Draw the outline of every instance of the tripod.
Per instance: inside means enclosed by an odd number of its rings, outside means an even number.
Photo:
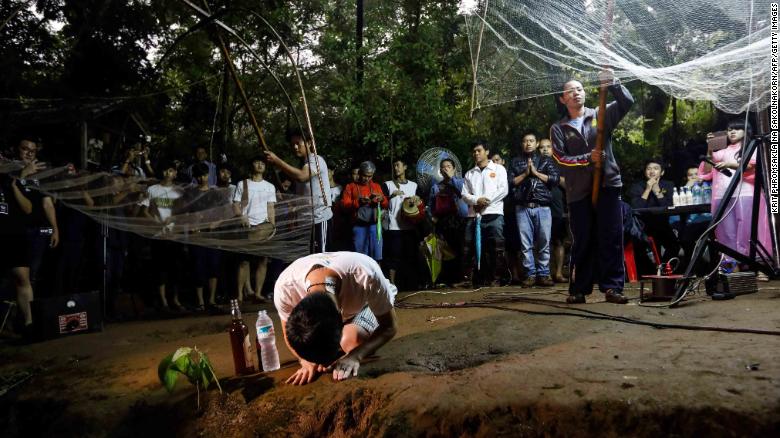
[[[693,270],[696,263],[701,257],[708,246],[713,251],[725,254],[757,271],[761,271],[770,277],[778,277],[780,273],[771,253],[764,247],[758,239],[758,225],[761,196],[763,192],[768,203],[769,199],[768,188],[763,174],[769,163],[765,163],[766,157],[762,152],[756,155],[756,175],[754,187],[751,222],[749,254],[743,254],[730,247],[714,238],[715,229],[712,225],[718,223],[725,215],[729,208],[731,200],[750,161],[750,158],[760,145],[764,145],[769,135],[758,135],[753,137],[745,149],[740,164],[740,168],[736,175],[730,182],[716,211],[713,215],[709,228],[695,248],[682,279],[678,284],[673,302],[677,302],[689,287]],[[771,231],[772,247],[776,247],[776,234]]]

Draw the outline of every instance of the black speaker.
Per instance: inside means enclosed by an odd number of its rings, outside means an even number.
[[[757,280],[757,276],[755,272],[745,271],[746,272],[731,273],[727,274],[719,273],[708,278],[705,282],[706,293],[711,296],[713,300],[721,300],[732,299],[739,295],[741,295],[758,292]]]
[[[33,318],[35,337],[40,340],[49,339],[75,334],[99,331],[103,331],[103,316],[99,291],[40,299],[36,299],[31,302],[31,309]]]

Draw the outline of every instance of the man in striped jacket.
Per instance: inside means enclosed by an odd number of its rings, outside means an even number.
[[[622,182],[619,168],[614,156],[611,139],[611,135],[616,126],[628,112],[633,103],[633,99],[628,90],[616,81],[611,71],[605,71],[600,76],[601,82],[607,85],[615,100],[606,106],[603,152],[595,151],[599,110],[585,107],[585,92],[581,83],[575,80],[565,83],[556,101],[564,114],[562,119],[551,127],[550,135],[553,143],[553,156],[560,166],[566,181],[566,192],[570,215],[570,223],[573,240],[568,304],[585,303],[585,296],[592,292],[594,279],[608,302],[624,304],[628,301],[622,294],[624,285],[623,240],[621,205],[621,194]],[[597,206],[592,205],[590,196],[595,162],[602,162],[603,175]]]

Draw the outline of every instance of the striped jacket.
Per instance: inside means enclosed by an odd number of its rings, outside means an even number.
[[[598,109],[586,108],[581,132],[571,125],[569,115],[565,116],[551,127],[550,136],[553,146],[553,156],[561,168],[561,174],[566,180],[566,192],[568,204],[584,199],[589,196],[591,192],[593,169],[590,162],[590,154],[595,147],[597,132]],[[607,105],[606,112],[604,149],[606,157],[602,167],[603,171],[602,186],[607,187],[623,187],[619,168],[614,156],[612,145],[612,132],[617,125],[628,112],[634,102],[633,98],[626,88],[616,83],[607,87],[616,100]]]

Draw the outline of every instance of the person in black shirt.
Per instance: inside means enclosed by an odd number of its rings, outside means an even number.
[[[664,164],[662,160],[657,158],[650,158],[645,165],[645,181],[636,182],[630,187],[628,195],[632,208],[668,207],[673,205],[673,196],[674,184],[669,181],[660,179],[664,176]],[[645,233],[654,240],[660,252],[662,246],[663,251],[660,261],[665,262],[679,254],[680,246],[678,239],[669,223],[667,215],[642,214],[641,219],[645,226]],[[655,271],[645,263],[640,262],[640,272],[651,273]]]
[[[30,263],[25,228],[26,217],[33,211],[32,202],[25,195],[22,187],[17,179],[6,174],[0,174],[0,241],[4,242],[0,253],[0,273],[10,268],[14,282],[17,296],[17,303],[24,319],[25,333],[28,333],[32,323],[30,304],[33,298],[33,291],[30,279]]]
[[[552,222],[550,207],[552,198],[550,190],[558,185],[559,173],[553,159],[538,152],[538,145],[536,135],[528,133],[523,138],[519,155],[512,159],[508,169],[508,180],[511,191],[511,197],[515,205],[516,218],[520,241],[524,274],[523,287],[532,287],[537,284],[546,288],[555,284],[550,275],[550,237]]]
[[[39,182],[34,175],[47,167],[37,160],[38,144],[30,140],[22,139],[17,148],[19,158],[25,166],[21,171],[19,182],[23,188],[24,193],[33,205],[32,213],[26,219],[26,227],[28,251],[30,259],[30,279],[34,289],[35,288],[38,272],[42,264],[46,253],[49,248],[56,248],[59,243],[59,230],[54,203],[51,197],[41,193],[38,189]]]

